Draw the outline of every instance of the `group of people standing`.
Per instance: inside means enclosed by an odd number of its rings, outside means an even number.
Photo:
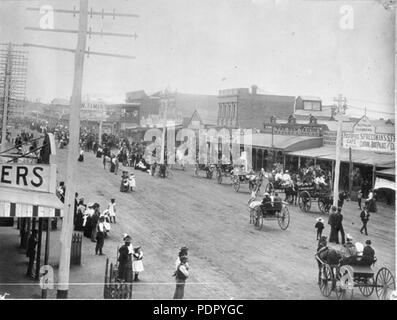
[[[91,241],[96,243],[95,254],[99,255],[103,255],[104,240],[107,238],[111,228],[110,223],[116,223],[116,203],[114,198],[111,199],[106,209],[101,214],[100,209],[100,205],[97,203],[90,203],[86,205],[83,198],[77,199],[76,196],[75,205],[74,228],[75,231],[82,231],[85,237],[91,239]]]

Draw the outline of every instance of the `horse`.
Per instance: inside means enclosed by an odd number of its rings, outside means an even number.
[[[285,197],[285,201],[290,203],[291,204],[297,205],[298,193],[298,188],[296,182],[292,181],[289,181],[288,183],[284,185]]]

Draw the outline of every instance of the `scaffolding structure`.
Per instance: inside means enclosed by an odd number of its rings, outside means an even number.
[[[0,44],[0,114],[1,120],[0,124],[2,128],[12,120],[23,115],[24,104],[26,99],[26,86],[28,57],[28,51],[19,49],[24,46],[10,43]]]

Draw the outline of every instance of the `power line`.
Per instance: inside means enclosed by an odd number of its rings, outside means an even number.
[[[347,105],[348,107],[353,109],[365,111],[366,110],[368,112],[373,112],[377,113],[388,114],[395,115],[395,112],[390,112],[377,110],[366,108],[349,105]]]

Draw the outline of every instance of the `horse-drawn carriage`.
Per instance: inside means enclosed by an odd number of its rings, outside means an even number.
[[[256,174],[253,171],[249,172],[241,171],[236,168],[235,168],[231,176],[232,180],[232,185],[235,192],[238,192],[240,188],[241,184],[248,184],[249,190],[250,192],[254,192],[256,193],[260,188],[263,182],[264,177],[262,173]]]
[[[305,212],[309,212],[311,208],[312,201],[317,201],[319,210],[324,214],[328,214],[333,203],[333,197],[330,190],[322,187],[318,185],[313,182],[313,183],[298,184],[298,204],[301,211]]]
[[[230,177],[232,180],[233,174],[233,167],[232,165],[224,164],[218,164],[216,167],[216,176],[218,184],[221,184],[224,177]]]
[[[199,176],[199,171],[205,171],[206,176],[208,179],[212,179],[216,166],[215,164],[200,164],[196,163],[195,165],[194,172],[194,176]]]
[[[389,299],[390,295],[395,289],[395,283],[393,275],[389,269],[384,266],[375,273],[374,267],[376,260],[371,264],[351,265],[329,264],[316,255],[315,256],[316,260],[318,261],[320,270],[319,286],[322,296],[329,297],[333,291],[334,291],[338,300],[347,299],[352,299],[353,295],[353,290],[358,287],[363,296],[370,297],[375,290],[378,299],[384,300]]]
[[[260,201],[250,201],[249,203],[250,223],[254,224],[254,226],[261,230],[264,220],[277,220],[279,225],[282,230],[286,230],[288,228],[290,220],[290,216],[288,208],[287,203],[283,202],[284,201],[271,202],[264,204]]]

